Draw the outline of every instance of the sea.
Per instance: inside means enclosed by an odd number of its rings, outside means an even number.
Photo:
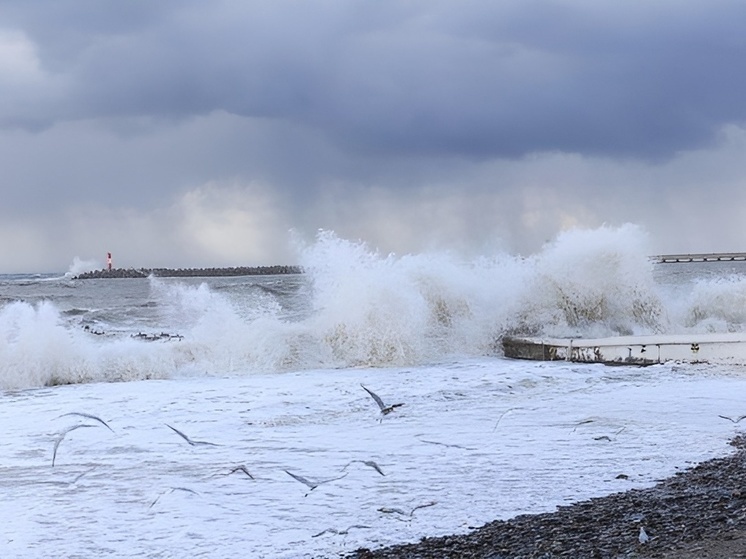
[[[302,275],[77,280],[79,261],[57,274],[0,274],[0,557],[304,558],[341,557],[354,550],[417,541],[424,537],[466,533],[490,521],[543,512],[586,499],[649,486],[699,462],[732,452],[729,442],[746,421],[746,367],[668,362],[646,367],[509,360],[503,357],[501,339],[507,335],[566,337],[727,332],[746,329],[746,262],[660,263],[650,257],[650,238],[636,226],[565,232],[528,257],[495,250],[472,255],[436,250],[414,254],[385,254],[327,231],[298,253]],[[630,542],[636,541],[642,518],[630,519]]]

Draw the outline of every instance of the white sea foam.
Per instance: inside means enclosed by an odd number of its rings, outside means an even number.
[[[42,302],[34,306],[24,302],[15,302],[0,309],[0,388],[22,388],[35,386],[89,382],[133,380],[166,376],[174,370],[174,362],[164,346],[148,347],[128,337],[106,340],[96,340],[82,330],[71,328],[62,321],[58,309],[50,302]]]
[[[100,383],[13,392],[2,394],[0,463],[0,547],[4,557],[182,557],[295,559],[339,556],[356,548],[417,541],[422,537],[462,533],[491,520],[551,510],[578,500],[650,485],[687,464],[727,453],[735,427],[717,416],[741,414],[746,383],[741,375],[709,367],[663,365],[645,368],[510,361],[494,358],[420,368],[323,370],[226,378],[197,378],[117,384]],[[379,423],[378,407],[359,385],[363,383],[386,400],[406,403]],[[313,479],[345,477],[312,490],[286,475],[285,470]],[[190,446],[165,425],[169,424],[195,439],[221,446]],[[58,446],[54,468],[50,463],[59,435],[79,423],[98,427],[71,431]],[[61,416],[69,412],[91,413],[106,421],[113,431],[79,416]],[[352,460],[377,462],[385,476],[357,462],[345,470]],[[380,510],[408,510],[431,503],[408,517]],[[254,478],[229,471],[243,463]],[[637,525],[630,521],[630,538],[636,538]]]

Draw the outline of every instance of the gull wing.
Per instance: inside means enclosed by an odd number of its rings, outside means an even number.
[[[191,445],[194,445],[194,442],[186,435],[184,433],[173,427],[171,425],[165,424],[168,427],[177,434],[181,437],[188,443]]]
[[[94,415],[86,413],[80,412],[69,412],[59,416],[59,417],[70,416],[78,416],[94,420],[100,423],[110,430],[110,431],[114,432],[112,428],[102,419]]]
[[[383,402],[379,396],[370,390],[368,388],[361,384],[361,386],[375,401],[379,407],[381,411],[385,410],[386,408],[385,404]]]

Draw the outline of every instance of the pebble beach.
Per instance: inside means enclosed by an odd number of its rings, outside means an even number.
[[[433,559],[437,558],[510,559],[552,559],[557,558],[596,559],[644,558],[649,559],[731,559],[746,556],[746,446],[743,436],[739,435],[730,443],[737,449],[728,456],[707,461],[664,480],[649,488],[632,490],[561,507],[556,512],[533,515],[522,515],[506,521],[491,522],[466,535],[425,538],[417,543],[373,550],[360,548],[348,559]]]

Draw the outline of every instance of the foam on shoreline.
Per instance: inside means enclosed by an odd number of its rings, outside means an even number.
[[[409,559],[440,558],[498,557],[502,559],[537,557],[551,559],[556,557],[595,558],[635,557],[640,558],[680,559],[713,557],[735,557],[746,551],[746,463],[745,438],[738,434],[731,443],[739,450],[724,457],[711,459],[676,474],[649,488],[630,490],[559,507],[556,512],[518,516],[508,520],[491,522],[467,534],[426,538],[417,543],[392,546],[375,550],[361,548],[346,557],[350,559],[387,559],[405,557]],[[703,554],[703,550],[709,550],[712,554]]]

